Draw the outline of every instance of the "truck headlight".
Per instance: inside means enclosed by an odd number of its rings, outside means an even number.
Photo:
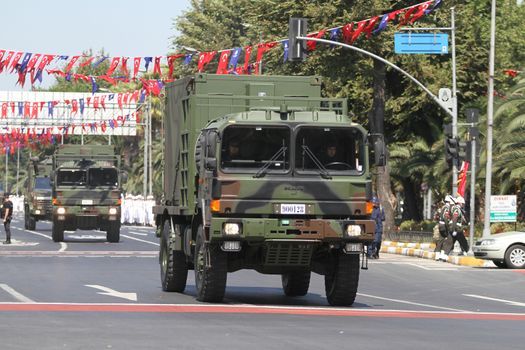
[[[223,230],[224,234],[229,235],[236,235],[240,234],[240,224],[236,223],[224,223],[223,228]]]
[[[362,235],[361,234],[362,230],[360,225],[347,225],[346,228],[346,236],[350,237],[354,237]]]
[[[117,208],[115,208],[111,207],[113,208],[109,208],[109,215],[116,215],[117,213]]]
[[[42,212],[38,209],[35,210],[35,215],[40,215],[41,213]]]
[[[66,211],[64,207],[59,207],[57,210],[57,214],[58,214],[62,215],[66,213]]]

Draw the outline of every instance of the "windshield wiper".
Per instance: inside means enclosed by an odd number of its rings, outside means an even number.
[[[302,145],[302,148],[304,152],[312,160],[319,170],[321,177],[325,179],[332,179],[332,177],[330,176],[328,171],[314,154],[307,145]]]
[[[263,177],[266,173],[269,167],[282,155],[283,155],[283,162],[285,162],[285,153],[287,149],[287,147],[286,146],[282,146],[270,159],[266,161],[253,177],[256,178]]]

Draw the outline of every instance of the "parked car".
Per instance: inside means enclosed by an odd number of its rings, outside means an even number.
[[[481,259],[492,260],[495,265],[500,268],[507,268],[520,269],[525,268],[525,232],[511,231],[490,236],[477,241],[473,248],[474,256]]]

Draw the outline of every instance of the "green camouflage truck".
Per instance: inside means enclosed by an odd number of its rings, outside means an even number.
[[[372,191],[368,152],[370,135],[348,117],[345,100],[321,98],[321,79],[317,77],[208,75],[198,74],[178,80],[166,87],[166,111],[165,115],[163,197],[153,209],[160,243],[159,263],[163,291],[181,292],[185,290],[188,270],[194,269],[197,299],[206,302],[220,302],[224,297],[228,272],[250,268],[264,274],[281,274],[283,291],[288,296],[301,296],[307,293],[312,272],[324,275],[327,300],[330,305],[352,305],[357,292],[361,254],[366,269],[365,247],[373,240],[375,224],[370,218]],[[378,166],[384,161],[384,143],[380,137],[374,141]]]
[[[24,204],[24,224],[26,229],[35,230],[37,221],[42,220],[52,220],[52,206],[51,202],[52,196],[50,177],[52,169],[52,161],[51,157],[46,157],[43,159],[36,157],[31,157],[28,168],[27,179],[25,183]]]
[[[91,230],[98,229],[107,232],[107,242],[119,242],[121,221],[121,184],[125,179],[125,175],[120,170],[120,156],[116,155],[113,146],[107,145],[83,145],[65,144],[59,146],[53,155],[52,192],[52,239],[56,242],[64,241],[64,230],[73,231],[78,229],[85,230]]]

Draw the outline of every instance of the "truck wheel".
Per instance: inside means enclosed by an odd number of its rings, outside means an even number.
[[[184,292],[186,285],[188,272],[188,268],[185,255],[183,251],[175,251],[175,240],[170,238],[170,224],[167,219],[164,223],[161,238],[159,260],[160,265],[162,289],[168,292],[177,292],[181,293]],[[176,225],[176,230],[182,228],[178,225]]]
[[[359,254],[345,254],[340,252],[336,260],[333,270],[325,276],[325,290],[328,303],[333,306],[348,306],[352,305],[356,297],[359,277]]]
[[[53,221],[52,228],[52,238],[54,242],[63,242],[64,238],[64,230],[61,224],[54,222]]]
[[[283,290],[286,296],[303,296],[307,294],[309,287],[311,274],[310,270],[305,272],[301,271],[299,272],[294,272],[283,274],[281,275]]]
[[[27,221],[27,229],[30,230],[35,230],[36,226],[36,219],[32,216],[29,213]]]
[[[203,229],[200,225],[197,231],[197,236],[194,259],[195,280],[197,292],[197,300],[205,302],[221,302],[224,296],[225,292],[227,276],[227,255],[218,247],[211,247],[205,242]]]
[[[109,223],[108,229],[107,232],[107,241],[111,243],[118,243],[120,239],[120,223]]]

